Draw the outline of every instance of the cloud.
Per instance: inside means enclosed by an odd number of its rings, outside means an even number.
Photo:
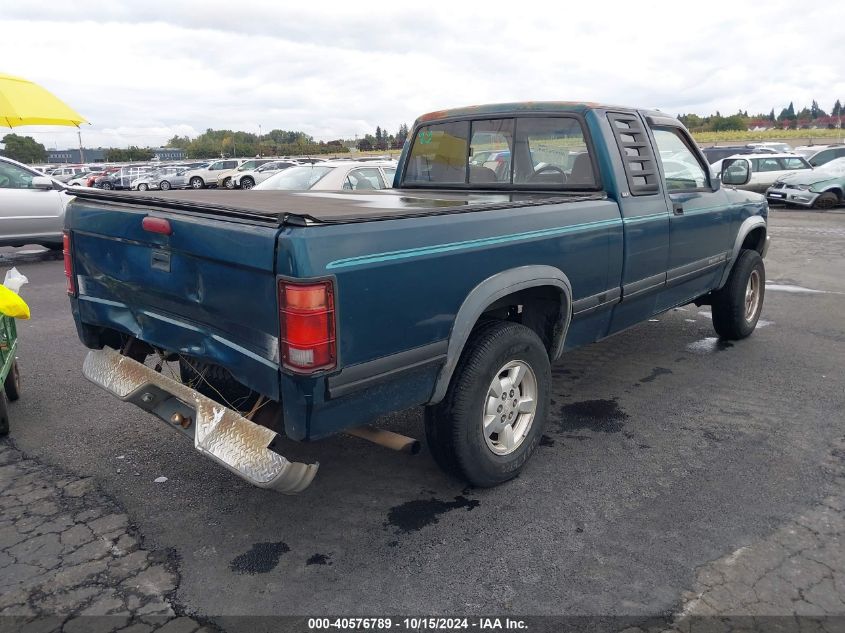
[[[834,4],[796,9],[794,2],[742,3],[717,0],[704,4],[661,1],[635,7],[629,3],[467,3],[325,2],[315,3],[244,2],[147,0],[143,3],[86,0],[40,6],[23,2],[4,9],[4,34],[0,42],[0,59],[6,60],[4,71],[37,81],[60,96],[93,123],[82,129],[86,146],[157,145],[174,135],[194,135],[210,127],[248,130],[301,129],[322,140],[371,133],[377,124],[392,130],[426,111],[467,104],[512,100],[581,99],[656,108],[672,113],[778,109],[792,99],[800,107],[817,98],[824,109],[845,96],[845,76],[839,70],[845,43],[835,30],[800,25],[837,24],[845,15],[845,5]],[[51,129],[33,134],[47,145],[74,146],[76,130]]]

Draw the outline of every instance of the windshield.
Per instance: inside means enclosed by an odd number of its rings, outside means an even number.
[[[271,177],[262,183],[255,187],[255,189],[266,190],[304,190],[309,189],[333,169],[334,167],[315,165],[308,165],[289,168]]]

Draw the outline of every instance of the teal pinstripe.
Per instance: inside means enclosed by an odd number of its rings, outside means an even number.
[[[411,258],[454,251],[488,246],[512,242],[524,241],[544,237],[549,237],[626,224],[634,224],[668,218],[668,212],[659,213],[620,219],[616,218],[577,224],[565,227],[558,227],[491,237],[447,243],[430,246],[378,253],[334,260],[325,267],[330,270]],[[694,210],[695,213],[722,207],[709,207]]]

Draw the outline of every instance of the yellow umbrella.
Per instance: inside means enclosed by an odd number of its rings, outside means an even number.
[[[25,79],[0,73],[0,120],[6,127],[14,127],[26,125],[54,125],[77,126],[88,121],[47,90]]]
[[[57,125],[77,127],[80,150],[80,161],[84,163],[84,156],[79,125],[88,121],[50,92],[34,83],[22,78],[0,73],[0,123],[10,128],[29,125]]]

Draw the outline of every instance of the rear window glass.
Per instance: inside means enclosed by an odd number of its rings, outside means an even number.
[[[597,187],[592,158],[580,122],[571,116],[554,117],[514,117],[434,124],[419,128],[413,140],[403,184],[471,185],[474,189],[515,185],[531,189],[588,189]]]
[[[468,147],[469,121],[461,121],[423,126],[417,132],[409,158],[404,178],[405,183],[427,183],[462,184],[466,182]]]

